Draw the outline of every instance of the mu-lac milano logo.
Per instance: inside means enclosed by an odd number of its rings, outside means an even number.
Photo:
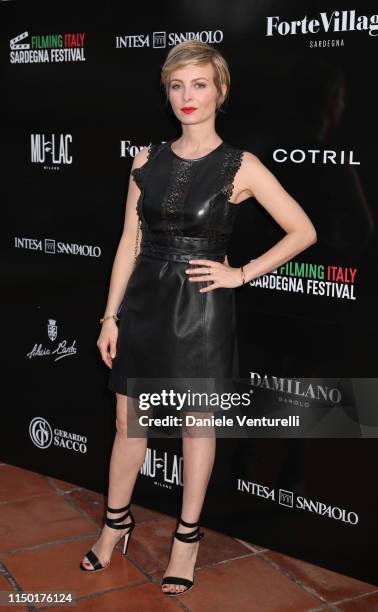
[[[140,471],[142,475],[152,478],[154,485],[166,488],[171,489],[173,485],[183,486],[183,457],[163,451],[160,456],[155,449],[147,448],[145,459]]]
[[[31,154],[31,163],[43,165],[44,169],[52,170],[58,170],[63,166],[73,164],[73,158],[71,149],[73,138],[71,134],[52,134],[31,134],[30,150]]]

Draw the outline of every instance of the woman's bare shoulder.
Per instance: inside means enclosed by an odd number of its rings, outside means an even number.
[[[151,144],[144,147],[140,150],[134,158],[132,166],[132,169],[140,168],[142,166],[147,162],[150,152],[152,145],[153,147],[152,142]]]
[[[242,165],[249,168],[258,166],[261,162],[257,155],[247,150],[242,150]]]

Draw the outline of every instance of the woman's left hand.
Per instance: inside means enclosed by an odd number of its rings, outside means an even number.
[[[241,269],[232,267],[229,265],[227,255],[226,255],[223,263],[216,261],[205,259],[194,259],[189,261],[190,264],[198,264],[204,267],[188,268],[185,271],[189,276],[188,280],[192,282],[209,281],[213,281],[213,283],[207,287],[199,289],[200,292],[207,292],[217,288],[234,288],[242,285]]]

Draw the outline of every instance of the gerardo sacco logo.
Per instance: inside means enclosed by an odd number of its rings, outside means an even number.
[[[52,433],[52,429],[50,425],[47,420],[41,417],[34,417],[30,423],[29,428],[29,434],[32,441],[38,448],[45,449],[51,445],[53,437]]]
[[[48,319],[47,326],[47,335],[50,341],[53,345],[49,344],[47,345],[41,342],[36,342],[31,350],[26,355],[29,359],[40,358],[46,358],[56,362],[65,357],[77,355],[76,338],[70,344],[66,338],[56,341],[58,337],[58,330],[57,321],[54,319]]]
[[[343,522],[353,526],[358,524],[359,518],[358,513],[346,509],[319,501],[296,495],[293,491],[282,489],[277,490],[269,486],[237,478],[237,491],[259,497],[270,502],[278,502],[278,504],[289,508],[294,508],[305,511],[314,513],[320,516]]]
[[[95,245],[90,245],[57,241],[54,239],[41,239],[21,237],[14,236],[14,244],[15,248],[25,249],[42,252],[49,254],[58,254],[100,258],[102,252],[100,247]]]
[[[29,35],[28,30],[10,39],[10,63],[14,64],[37,63],[58,63],[81,62],[86,61],[84,53],[85,33],[60,33]]]
[[[319,37],[331,34],[335,34],[340,37],[343,33],[361,31],[366,32],[371,36],[378,36],[378,14],[368,15],[357,14],[356,10],[337,10],[330,12],[320,12],[317,17],[309,17],[306,15],[300,19],[288,21],[278,16],[270,16],[266,17],[266,36],[298,36],[303,35],[318,36],[310,41],[309,46],[312,47],[337,46],[344,46],[344,39],[339,37],[332,39],[323,40]]]
[[[52,428],[49,422],[44,417],[34,417],[29,425],[29,434],[32,441],[38,448],[43,450],[48,448],[52,445],[67,450],[84,454],[87,452],[87,437],[85,436],[63,430],[56,427]]]
[[[204,30],[195,32],[182,32],[180,33],[163,31],[148,33],[129,34],[116,36],[116,48],[120,49],[127,48],[134,48],[143,47],[160,49],[173,46],[186,40],[198,40],[209,44],[220,43],[223,39],[223,30]]]
[[[143,466],[141,467],[140,472],[143,475],[152,478],[154,485],[167,488],[172,488],[173,485],[179,486],[183,486],[183,457],[165,452],[158,453],[155,449],[147,448],[146,454]]]
[[[59,169],[64,165],[70,165],[73,163],[72,150],[72,146],[73,138],[71,134],[31,134],[30,146],[31,162],[35,164],[42,164],[45,169]]]

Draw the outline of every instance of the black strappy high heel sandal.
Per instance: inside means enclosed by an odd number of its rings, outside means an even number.
[[[179,540],[187,543],[199,541],[204,537],[205,533],[200,532],[199,523],[191,523],[185,522],[180,516],[179,522],[185,527],[191,528],[191,527],[195,528],[192,532],[184,533],[180,533],[176,530],[173,534],[170,553],[172,549],[174,538],[175,537]],[[175,584],[184,586],[187,588],[180,592],[161,591],[167,595],[172,596],[181,595],[191,589],[194,585],[194,581],[181,577],[171,576],[167,576],[162,579],[161,586],[165,584]]]
[[[128,532],[124,536],[123,554],[126,555],[131,533],[135,526],[135,520],[130,510],[129,512],[130,504],[122,508],[118,509],[111,508],[107,505],[106,511],[112,513],[119,513],[128,510],[125,514],[120,517],[112,519],[105,515],[105,521],[106,525],[114,529],[124,529],[128,528]],[[100,571],[107,568],[110,564],[110,560],[104,567],[94,552],[91,550],[85,555],[94,568],[93,570],[84,566],[82,560],[80,563],[80,568],[84,571]],[[126,519],[129,515],[131,520],[128,524],[118,524]],[[120,538],[119,538],[115,545],[117,544]]]

